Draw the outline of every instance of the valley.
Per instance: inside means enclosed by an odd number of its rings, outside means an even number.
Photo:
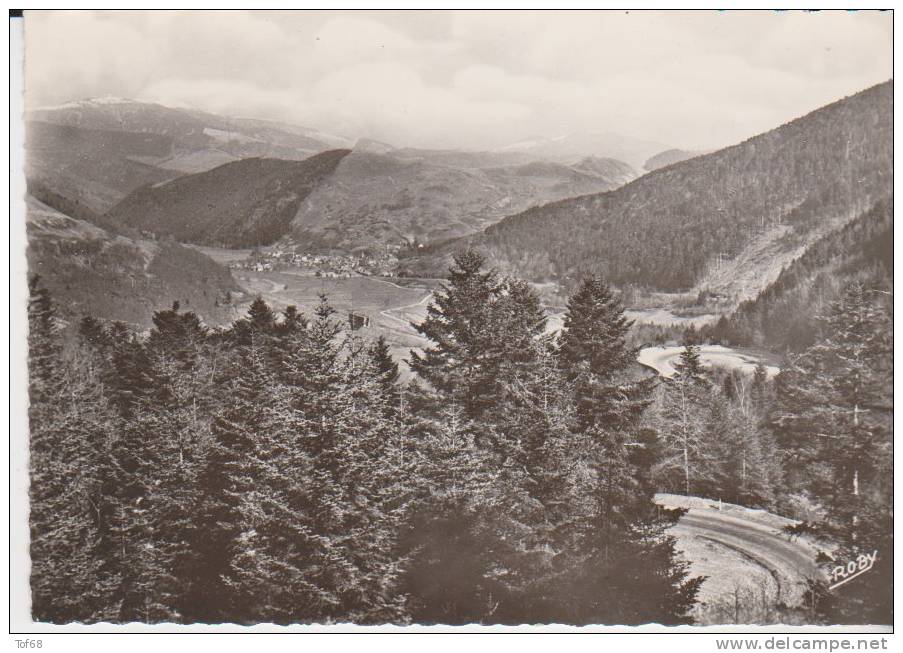
[[[83,100],[29,112],[29,186],[33,195],[62,213],[134,239],[176,239],[228,266],[261,247],[263,271],[279,269],[282,256],[318,255],[336,275],[359,274],[425,279],[443,276],[454,251],[475,247],[501,272],[530,280],[546,305],[560,307],[583,274],[597,272],[622,293],[630,320],[660,331],[655,342],[666,345],[688,327],[729,340],[769,348],[762,338],[719,326],[741,306],[767,291],[792,263],[887,197],[889,178],[885,170],[890,150],[881,134],[889,106],[890,81],[862,91],[737,145],[712,152],[675,149],[661,143],[603,132],[531,139],[493,150],[477,151],[400,147],[366,138],[356,140],[278,122],[229,117],[118,98]],[[402,329],[393,312],[409,304],[404,297],[378,319]],[[218,246],[234,249],[222,259],[212,254]],[[550,328],[555,328],[556,310],[550,310]]]
[[[345,326],[349,326],[349,313],[369,318],[369,324],[354,333],[374,340],[381,335],[385,338],[393,358],[399,363],[402,380],[410,377],[405,361],[411,349],[421,349],[430,344],[410,326],[410,322],[422,320],[433,290],[439,282],[431,279],[406,280],[407,286],[397,285],[392,279],[358,276],[347,278],[316,277],[314,271],[297,269],[278,271],[237,270],[232,274],[247,294],[234,307],[234,318],[244,315],[255,297],[260,296],[276,311],[292,304],[310,318],[319,302],[321,294],[326,296]]]
[[[323,291],[341,313],[358,312],[368,318],[374,334],[386,335],[396,361],[425,344],[409,324],[423,319],[431,290],[445,273],[453,251],[475,247],[502,273],[529,279],[548,311],[547,332],[559,329],[564,301],[581,275],[596,271],[617,288],[635,328],[635,343],[654,369],[665,375],[685,329],[729,337],[711,341],[708,362],[744,367],[750,359],[728,347],[734,343],[772,351],[784,350],[758,338],[738,338],[724,326],[737,309],[776,284],[783,271],[887,193],[882,165],[888,150],[849,118],[865,113],[881,123],[890,85],[873,87],[736,146],[706,154],[655,149],[658,145],[605,137],[528,143],[490,153],[404,148],[362,139],[348,149],[329,149],[350,141],[316,136],[313,131],[258,121],[235,120],[126,101],[83,102],[33,113],[32,192],[63,213],[134,241],[161,242],[171,238],[230,270],[236,285],[223,306],[218,298],[204,317],[214,324],[239,315],[257,293],[279,308],[293,303],[309,313]],[[605,153],[622,154],[633,163],[658,151],[647,175]],[[812,184],[791,183],[770,168],[786,171],[791,161]],[[765,192],[737,175],[740,170],[760,170]],[[843,141],[850,159],[824,156]],[[826,186],[823,180],[834,176],[842,183]]]
[[[444,280],[429,278],[386,278],[356,275],[340,276],[326,276],[314,268],[284,267],[273,270],[258,270],[251,267],[234,267],[233,276],[244,292],[234,303],[234,319],[243,315],[257,295],[278,311],[292,304],[310,317],[324,294],[346,324],[350,313],[366,316],[368,324],[360,329],[359,334],[371,340],[383,335],[389,345],[392,356],[400,366],[403,380],[410,378],[406,363],[411,348],[420,351],[431,343],[416,332],[412,324],[424,321],[433,292]],[[766,362],[769,376],[778,374],[777,357],[760,349],[735,349],[719,345],[703,345],[701,349],[703,365],[729,371],[736,370],[751,374],[759,360]],[[682,329],[712,324],[720,316],[711,314],[692,316],[677,316],[665,307],[625,310],[625,316],[639,326],[646,325],[673,328],[677,334]],[[639,351],[637,362],[665,378],[674,375],[674,364],[683,349],[674,342],[671,346],[646,346]],[[248,260],[251,250],[234,250],[204,247],[197,248],[221,264],[234,266]],[[561,330],[564,313],[554,306],[547,306],[546,333],[555,333]],[[658,298],[667,304],[669,297]]]
[[[728,311],[762,291],[779,276],[781,270],[825,235],[839,229],[890,195],[891,141],[889,131],[892,87],[889,81],[825,106],[782,126],[726,148],[658,168],[612,191],[562,200],[511,215],[473,236],[428,249],[401,262],[401,269],[414,276],[432,275],[447,267],[452,252],[465,246],[477,249],[500,271],[537,282],[557,284],[560,296],[566,295],[586,273],[598,273],[616,287],[648,292],[703,294],[715,313]]]

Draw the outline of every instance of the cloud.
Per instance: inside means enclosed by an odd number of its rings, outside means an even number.
[[[751,62],[773,69],[792,72],[801,76],[820,78],[840,76],[855,77],[876,68],[885,70],[888,77],[890,61],[887,55],[892,50],[892,33],[865,12],[825,12],[789,13],[773,26],[756,45],[751,55]]]
[[[579,131],[613,131],[690,148],[730,144],[791,119],[828,102],[889,78],[892,73],[891,15],[872,12],[602,12],[470,11],[448,12],[309,11],[305,12],[103,12],[33,11],[26,14],[26,82],[29,107],[100,95],[121,95],[189,105],[216,112],[293,121],[357,137],[368,136],[402,145],[492,147],[532,135],[554,136]]]
[[[150,84],[136,95],[137,99],[160,103],[166,106],[200,108],[210,112],[235,117],[267,117],[272,119],[292,121],[299,116],[303,116],[308,109],[302,96],[290,89],[278,89],[262,87],[246,81],[215,79],[187,79],[171,78]]]
[[[502,99],[474,99],[466,97],[452,89],[426,84],[414,68],[403,63],[360,63],[328,75],[312,88],[312,99],[323,113],[319,118],[325,120],[330,112],[350,130],[373,135],[377,138],[399,142],[415,142],[430,146],[464,146],[477,147],[492,139],[492,133],[514,122],[525,120],[530,116],[530,108],[513,101]]]
[[[105,19],[91,12],[75,11],[59,11],[53,12],[29,13],[25,25],[26,40],[25,51],[26,97],[30,104],[50,104],[97,95],[131,95],[138,91],[152,74],[142,54],[152,49],[152,43],[139,31],[118,21]]]

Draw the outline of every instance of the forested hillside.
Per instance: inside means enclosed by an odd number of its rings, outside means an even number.
[[[119,320],[141,328],[150,327],[154,309],[177,301],[184,307],[197,313],[211,324],[230,320],[233,309],[229,302],[240,290],[229,271],[202,254],[172,241],[134,239],[112,233],[87,222],[67,216],[30,197],[27,201],[28,262],[30,271],[40,276],[43,285],[53,293],[59,308],[59,317],[73,322],[86,313],[108,320]]]
[[[893,201],[881,201],[840,230],[824,236],[782,272],[778,279],[753,300],[745,302],[732,314],[723,318],[716,324],[703,330],[703,335],[709,339],[737,345],[766,346],[774,350],[801,350],[810,345],[822,334],[822,326],[816,318],[840,295],[841,289],[856,281],[864,284],[878,296],[889,297],[893,278]]]
[[[322,153],[302,161],[251,158],[229,163],[206,172],[186,176],[167,183],[144,187],[131,194],[105,215],[108,221],[163,236],[171,236],[179,241],[199,244],[241,248],[273,243],[286,234],[301,204],[323,179],[331,175],[350,150],[335,150]]]
[[[826,106],[781,127],[729,148],[656,170],[612,192],[564,200],[509,217],[466,242],[482,251],[500,268],[535,281],[555,281],[571,289],[582,275],[596,272],[615,285],[631,284],[664,290],[691,289],[715,261],[735,258],[754,240],[764,238],[786,243],[788,249],[801,245],[821,229],[845,223],[891,193],[892,157],[892,82],[887,82]],[[426,274],[444,268],[451,252],[465,243],[452,243],[407,263],[411,273]]]
[[[489,168],[458,168],[355,149],[325,152],[300,162],[271,159],[245,159],[173,181],[146,186],[132,193],[103,217],[108,223],[119,224],[198,244],[244,247],[271,244],[285,235],[304,247],[353,249],[443,241],[478,231],[514,211],[554,199],[614,188],[634,178],[635,173],[628,165],[612,160],[587,160],[581,168],[542,162]]]
[[[588,174],[615,180],[624,179],[624,183],[634,178],[639,175],[630,165],[619,160],[611,158],[593,156],[589,156],[582,159],[570,167],[576,170]]]
[[[446,161],[441,152],[415,159],[396,156],[394,152],[378,153],[356,149],[336,167],[335,173],[321,183],[301,204],[292,226],[293,235],[299,243],[316,242],[326,246],[350,249],[391,244],[440,242],[476,232],[514,212],[557,199],[615,188],[635,178],[636,174],[626,163],[610,160],[587,160],[581,167],[536,161],[520,165],[481,167],[463,167],[475,163],[460,155],[446,165],[434,163],[433,159]]]

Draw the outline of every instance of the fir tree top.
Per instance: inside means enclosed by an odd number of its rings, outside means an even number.
[[[598,377],[609,378],[621,372],[634,362],[635,354],[626,344],[627,334],[632,323],[625,317],[622,304],[607,284],[596,274],[585,278],[576,292],[569,298],[562,332],[559,343],[559,354],[571,377],[575,377],[582,371],[589,372]]]

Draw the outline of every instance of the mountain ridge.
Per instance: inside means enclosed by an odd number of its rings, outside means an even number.
[[[791,229],[777,238],[789,248],[810,243],[818,226],[831,222],[834,229],[891,192],[892,159],[891,130],[892,84],[891,80],[822,107],[774,129],[727,148],[657,169],[615,190],[557,201],[510,216],[475,236],[426,251],[424,256],[406,262],[404,270],[408,274],[432,276],[446,267],[451,251],[468,245],[480,249],[500,270],[540,282],[553,282],[568,290],[584,273],[599,273],[617,286],[634,285],[667,291],[691,290],[713,264],[741,256],[749,243],[763,232],[784,225]]]
[[[641,169],[645,161],[657,153],[670,148],[667,144],[626,136],[612,132],[599,133],[573,133],[555,138],[546,138],[540,137],[514,143],[496,150],[509,153],[527,153],[534,158],[546,159],[561,162],[572,162],[589,156],[618,159],[625,162],[637,169]]]
[[[165,183],[142,187],[128,196],[104,215],[108,221],[162,236],[171,236],[179,241],[197,244],[240,248],[271,244],[285,234],[301,203],[322,178],[329,176],[350,150],[330,150],[301,161],[261,158],[241,159],[198,174],[183,176]]]
[[[691,151],[674,148],[660,152],[648,159],[643,165],[643,169],[648,172],[692,158],[708,153],[705,151]]]
[[[305,181],[302,189],[293,192],[291,168],[307,166],[330,155],[329,151],[297,163],[266,159],[266,163],[251,164],[249,159],[228,163],[208,171],[137,189],[107,213],[105,220],[199,244],[242,247],[271,244],[283,237],[306,249],[338,249],[349,250],[440,241],[472,233],[517,210],[552,199],[613,188],[632,179],[637,173],[625,163],[605,158],[585,162],[585,170],[548,161],[482,168],[456,168],[417,158],[399,158],[392,152],[373,152],[367,142],[362,149],[332,151],[345,153],[329,160],[333,162]],[[281,191],[267,191],[267,175],[284,180]]]
[[[191,109],[168,107],[161,104],[117,98],[102,98],[76,101],[53,107],[43,107],[26,112],[26,174],[30,180],[40,183],[73,203],[81,204],[101,215],[138,188],[188,174],[203,172],[233,161],[248,158],[279,158],[289,160],[302,160],[340,145],[350,145],[348,139],[301,126],[288,125],[274,121],[220,116]]]

